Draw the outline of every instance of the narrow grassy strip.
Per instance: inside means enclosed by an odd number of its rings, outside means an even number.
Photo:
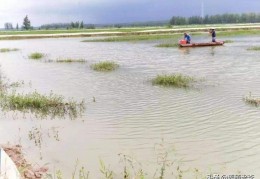
[[[0,51],[0,53],[2,53],[14,51],[18,51],[20,49],[16,48],[1,48]]]
[[[231,40],[226,40],[223,42],[228,43],[233,43],[235,41]]]
[[[118,64],[112,61],[105,61],[101,62],[94,64],[91,65],[91,68],[96,71],[101,71],[106,72],[116,70],[119,66]]]
[[[223,37],[230,36],[228,37],[233,36],[239,36],[254,35],[259,35],[260,33],[260,31],[255,29],[243,30],[223,30],[219,29],[219,31],[217,28],[217,37]]]
[[[98,39],[86,40],[81,41],[84,42],[119,42],[136,41],[143,41],[150,40],[167,39],[172,38],[172,37],[177,35],[175,34],[169,34],[155,35],[151,35],[147,34],[149,35],[132,35],[122,36],[110,37]]]
[[[196,80],[192,77],[191,77],[180,74],[176,73],[178,74],[164,75],[157,75],[157,77],[152,80],[152,84],[155,85],[167,86],[171,86],[181,88],[185,88],[190,87],[191,82],[193,82]]]
[[[80,63],[84,63],[87,61],[83,59],[76,59],[68,58],[66,59],[57,59],[56,62],[59,63],[74,63],[72,62],[77,63],[75,62]]]
[[[255,46],[257,47],[251,47],[246,50],[255,51],[260,51],[260,46]]]
[[[73,100],[66,101],[65,102],[64,97],[51,93],[48,95],[44,95],[40,94],[37,92],[32,92],[34,93],[24,94],[14,93],[10,94],[6,93],[1,93],[0,100],[0,104],[1,108],[5,111],[18,111],[24,113],[32,113],[36,115],[34,116],[41,117],[45,117],[49,116],[52,118],[58,117],[63,118],[67,116],[71,118],[71,119],[75,119],[85,108],[84,107],[84,101],[77,103],[77,102]]]
[[[177,43],[161,43],[163,44],[156,45],[156,47],[163,48],[174,48],[179,47],[179,44]]]
[[[44,57],[44,54],[43,53],[35,52],[33,54],[32,52],[29,56],[28,55],[29,59],[33,59],[38,60]]]

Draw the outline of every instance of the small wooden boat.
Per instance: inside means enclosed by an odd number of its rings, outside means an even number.
[[[6,153],[3,149],[0,148],[0,179],[20,179],[21,177],[19,172],[15,164],[12,160]]]
[[[217,41],[219,42],[215,42],[201,43],[191,43],[189,44],[179,43],[180,48],[181,47],[197,47],[212,46],[219,46],[224,44],[224,41]]]

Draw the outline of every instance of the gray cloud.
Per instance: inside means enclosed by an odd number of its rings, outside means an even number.
[[[21,24],[24,17],[27,13],[31,20],[33,26],[37,26],[42,24],[58,22],[67,22],[79,20],[82,20],[86,23],[108,23],[131,22],[144,21],[161,20],[165,20],[169,19],[173,16],[182,16],[201,15],[201,2],[204,1],[205,14],[232,13],[251,12],[260,12],[260,0],[220,0],[216,1],[210,0],[136,0],[127,1],[117,0],[58,0],[55,1],[51,0],[22,0],[22,4],[20,0],[0,0],[0,27],[3,27],[4,22],[11,22],[14,24],[18,23]]]

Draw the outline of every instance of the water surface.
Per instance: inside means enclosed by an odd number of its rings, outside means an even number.
[[[80,42],[84,38],[69,38],[5,41],[0,41],[0,48],[20,48],[19,52],[5,53],[0,53],[1,72],[12,81],[24,80],[25,85],[17,90],[24,93],[36,90],[47,94],[51,91],[69,98],[79,100],[86,99],[86,111],[80,119],[73,120],[65,119],[45,120],[37,119],[32,115],[23,117],[19,114],[8,113],[0,116],[0,143],[21,143],[24,148],[26,155],[31,161],[42,164],[47,163],[52,168],[62,169],[66,176],[71,174],[73,170],[77,159],[89,169],[94,177],[99,175],[98,168],[100,158],[117,170],[119,163],[118,153],[124,153],[132,156],[143,164],[143,169],[152,174],[156,167],[156,153],[154,146],[163,139],[168,147],[176,149],[176,158],[182,159],[182,166],[198,168],[206,173],[211,170],[224,171],[235,175],[239,170],[243,174],[253,174],[259,177],[260,159],[260,109],[244,104],[243,97],[251,91],[253,95],[260,96],[260,60],[258,51],[246,51],[249,46],[260,46],[260,38],[240,37],[228,38],[234,41],[221,47],[190,48],[186,49],[172,48],[159,48],[153,47],[160,42],[131,42],[109,43]],[[205,80],[195,85],[194,89],[189,90],[151,86],[150,80],[158,74],[167,74],[169,73],[181,73]],[[47,54],[46,59],[67,58],[86,58],[87,63],[62,64],[39,61],[29,60],[27,55],[36,51]],[[95,72],[90,69],[90,64],[105,60],[113,60],[121,65],[117,71],[106,73]],[[36,128],[42,133],[42,142],[41,147],[35,145],[34,141],[29,139],[28,133]],[[201,36],[196,40],[203,40]]]

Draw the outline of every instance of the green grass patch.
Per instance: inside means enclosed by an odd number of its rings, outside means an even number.
[[[156,47],[165,48],[174,48],[179,47],[179,44],[177,43],[161,43],[163,44],[156,45]]]
[[[0,31],[0,35],[31,35],[50,34],[62,34],[66,33],[70,34],[77,33],[86,33],[105,32],[134,32],[147,30],[166,29],[168,28],[160,26],[155,27],[154,26],[150,27],[131,27],[115,28],[111,27],[109,28],[105,28],[87,29],[53,29],[45,30],[46,29],[39,30],[31,30],[13,31]]]
[[[255,29],[245,30],[227,30],[223,29],[225,30],[220,29],[218,30],[217,28],[216,33],[217,33],[217,37],[219,36],[223,37],[230,36],[228,37],[233,36],[239,36],[254,35],[259,35],[260,33],[260,31]]]
[[[17,111],[25,113],[32,113],[36,115],[38,117],[43,117],[50,116],[51,118],[68,116],[72,119],[76,118],[84,109],[84,101],[80,102],[82,103],[77,103],[77,102],[73,100],[65,101],[63,97],[55,94],[51,93],[48,95],[44,95],[40,94],[37,92],[32,92],[34,93],[24,94],[14,93],[10,94],[6,93],[1,93],[0,100],[0,105],[4,111]]]
[[[102,71],[106,72],[107,71],[111,71],[116,70],[119,66],[118,64],[112,61],[104,61],[102,62],[101,62],[91,65],[91,68],[96,71]]]
[[[33,59],[37,60],[43,58],[45,55],[43,53],[35,52],[33,53],[28,56],[30,58],[28,59]]]
[[[164,75],[158,75],[152,80],[152,84],[155,85],[167,86],[171,86],[181,88],[185,88],[190,87],[191,82],[193,82],[196,80],[192,77],[191,77],[180,74],[176,73],[178,74]]]
[[[257,47],[253,47],[247,48],[247,50],[254,51],[260,51],[260,46],[255,46]]]
[[[1,48],[0,51],[0,53],[2,53],[14,51],[18,51],[20,49],[14,48]]]

